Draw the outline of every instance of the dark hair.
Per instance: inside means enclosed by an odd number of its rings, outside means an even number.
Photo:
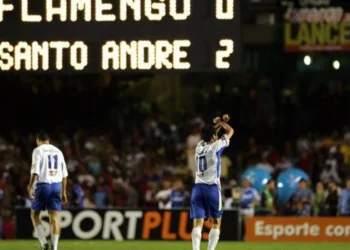
[[[307,183],[307,180],[303,178],[299,180],[299,183],[303,183],[301,182]]]
[[[50,137],[49,136],[45,131],[41,130],[40,131],[36,133],[36,139],[38,139],[40,141],[46,141],[50,140]]]
[[[202,139],[206,142],[210,142],[214,133],[214,131],[213,127],[209,126],[207,126],[203,128],[201,132],[202,132]]]

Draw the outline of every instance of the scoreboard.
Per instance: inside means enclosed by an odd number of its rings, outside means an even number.
[[[121,72],[154,72],[163,71],[214,72],[218,71],[227,72],[239,70],[241,48],[240,8],[238,0],[39,0],[0,0],[0,71],[59,72],[98,72],[102,71]]]

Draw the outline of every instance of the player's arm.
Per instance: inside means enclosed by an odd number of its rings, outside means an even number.
[[[233,136],[234,132],[233,128],[227,123],[223,121],[219,121],[220,126],[225,130],[225,134],[228,138],[229,139]]]
[[[63,176],[62,181],[62,199],[63,203],[66,203],[68,199],[67,198],[67,184],[68,172],[66,164],[64,158],[63,153],[62,155],[62,171],[63,169],[62,178]]]
[[[41,158],[40,153],[38,150],[34,150],[32,155],[32,159],[31,172],[30,181],[28,187],[28,191],[30,199],[34,199],[34,183],[37,181],[39,173],[40,173],[40,166]]]

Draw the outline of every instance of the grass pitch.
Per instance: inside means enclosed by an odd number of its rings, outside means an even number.
[[[192,248],[191,242],[178,242],[156,241],[126,241],[122,242],[108,241],[74,241],[62,240],[59,244],[59,250],[191,250]],[[246,243],[242,242],[238,243],[234,242],[220,242],[215,250],[350,250],[350,243]],[[13,241],[0,241],[0,250],[36,250],[40,249],[38,241],[27,241],[15,240]],[[207,250],[207,242],[203,242],[201,245],[202,250]]]

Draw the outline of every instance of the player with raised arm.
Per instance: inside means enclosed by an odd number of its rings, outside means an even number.
[[[219,240],[222,211],[220,176],[221,169],[220,162],[221,155],[224,149],[229,146],[230,139],[233,135],[234,131],[231,126],[227,123],[229,119],[229,115],[223,115],[223,122],[221,118],[214,118],[215,127],[205,128],[202,132],[203,140],[197,145],[195,158],[196,162],[196,178],[194,187],[192,191],[191,200],[191,209],[190,213],[191,219],[194,219],[192,235],[192,242],[193,250],[200,250],[200,245],[203,225],[206,218],[210,218],[212,222],[212,227],[209,234],[208,250],[214,250]],[[217,134],[222,127],[225,131],[225,134],[219,140]]]
[[[31,213],[31,219],[41,245],[41,249],[45,250],[49,249],[49,245],[46,239],[43,226],[39,216],[41,211],[48,210],[49,214],[51,233],[51,238],[52,250],[57,250],[60,230],[59,223],[59,212],[62,208],[61,202],[66,203],[67,199],[66,190],[68,173],[63,154],[58,148],[50,144],[50,138],[46,133],[41,131],[36,136],[37,148],[33,149],[32,159],[30,183],[28,187],[29,196],[32,200]]]

